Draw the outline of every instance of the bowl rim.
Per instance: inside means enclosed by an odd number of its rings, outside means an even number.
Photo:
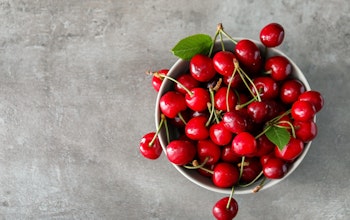
[[[197,185],[210,191],[225,194],[230,194],[232,190],[231,188],[221,188],[217,187],[211,182],[210,178],[205,177],[201,175],[196,171],[187,169],[169,162],[184,176],[189,180]],[[294,172],[304,159],[310,148],[312,143],[312,141],[305,143],[304,148],[302,153],[293,163],[288,166],[288,170],[286,174],[282,178],[278,179],[266,179],[264,185],[260,191],[268,189],[284,180],[288,177]],[[305,76],[301,70],[292,59],[283,52],[276,48],[267,48],[268,57],[276,55],[280,55],[285,57],[289,60],[291,64],[293,69],[292,76],[300,80],[304,85],[306,91],[311,90],[309,83]],[[169,88],[173,83],[173,82],[165,78],[162,84],[157,95],[155,109],[155,119],[156,129],[158,130],[159,125],[160,121],[160,113],[159,102],[162,95],[166,92],[170,90]],[[167,76],[180,75],[185,73],[183,66],[189,65],[189,61],[178,59],[169,70]],[[257,182],[247,187],[235,187],[235,194],[251,194],[253,189],[258,185],[258,180]],[[164,131],[161,131],[158,136],[162,149],[166,155],[166,147],[167,145]],[[255,43],[261,51],[265,48],[264,47],[261,42],[252,39],[240,37],[233,37],[234,40],[238,41],[243,39],[247,39]],[[234,43],[228,39],[224,39],[223,41],[226,49],[229,46],[234,46]],[[218,51],[217,47],[221,47],[221,41],[217,40],[214,47],[214,51]],[[313,120],[316,124],[316,115]],[[177,73],[182,70],[182,73]],[[193,173],[196,173],[194,178]],[[209,181],[204,179],[209,179]]]

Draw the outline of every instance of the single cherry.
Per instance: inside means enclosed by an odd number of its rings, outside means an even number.
[[[237,110],[233,110],[229,112],[227,112],[225,113],[222,118],[223,123],[226,129],[227,129],[233,133],[237,134],[241,132],[246,131],[248,127],[248,121],[246,116],[241,112]]]
[[[193,56],[191,60],[190,61],[190,72],[193,77],[194,78],[199,81],[202,82],[207,82],[211,80],[216,74],[215,67],[214,69],[213,63],[211,58],[201,54],[196,54],[198,55]]]
[[[254,101],[247,106],[247,114],[252,118],[253,122],[257,123],[261,123],[265,121],[266,121],[266,116],[268,115],[269,111],[269,107],[264,101],[258,102],[260,101]]]
[[[223,122],[221,121],[218,123],[216,123],[211,125],[209,131],[210,139],[216,144],[222,146],[229,144],[232,141],[233,133],[226,129]]]
[[[291,110],[291,114],[294,119],[294,120],[301,121],[307,121],[312,120],[316,113],[316,110],[314,106],[310,102],[306,101],[295,101],[292,106]]]
[[[183,94],[187,94],[187,92],[184,88],[184,87],[190,90],[194,88],[199,87],[200,83],[200,82],[193,78],[191,74],[187,73],[186,73],[177,78],[178,83],[175,84],[175,90]],[[184,86],[181,86],[182,85]]]
[[[233,91],[233,90],[230,89],[229,92],[227,87],[220,87],[217,91],[214,96],[214,104],[216,109],[219,110],[226,111],[234,109],[237,103],[237,97]],[[228,90],[228,94],[227,92]],[[228,107],[227,105],[228,103]]]
[[[209,129],[206,127],[207,117],[203,116],[199,116],[197,117],[191,118],[187,123],[185,127],[185,133],[187,137],[193,140],[203,140],[208,138],[209,136]]]
[[[276,145],[275,150],[275,155],[280,158],[288,162],[291,162],[295,160],[303,151],[304,147],[304,143],[299,139],[291,137],[291,138],[287,145],[282,148],[284,149],[280,150]]]
[[[260,33],[260,39],[263,44],[267,47],[276,47],[280,45],[283,41],[284,37],[284,30],[283,26],[277,23],[271,23],[262,28],[262,29]]]
[[[232,76],[233,73],[235,69],[235,64],[233,63],[237,62],[237,59],[233,52],[227,51],[220,51],[216,53],[213,58],[213,64],[216,71],[220,74],[224,76]]]
[[[213,207],[212,212],[213,216],[218,220],[232,220],[237,215],[238,211],[238,205],[237,201],[233,198],[227,197],[225,197],[217,201]]]
[[[212,180],[215,186],[222,188],[232,187],[233,186],[238,182],[239,176],[239,172],[237,167],[230,163],[222,162],[220,162],[215,166],[213,171]]]
[[[263,164],[263,172],[266,178],[275,179],[279,179],[283,177],[287,172],[288,169],[285,161],[279,158],[271,157]]]
[[[315,108],[316,112],[318,112],[322,109],[324,105],[324,101],[323,97],[320,93],[320,92],[313,90],[309,90],[311,91],[306,91],[299,96],[298,99],[300,101],[307,101],[311,103]]]
[[[259,76],[261,77],[254,78],[253,81],[255,86],[259,93],[262,100],[275,99],[279,94],[279,87],[276,81],[270,77],[268,76]],[[250,87],[254,94],[257,95],[256,91],[252,86]]]
[[[187,107],[184,95],[178,92],[174,91],[167,91],[160,99],[159,106],[161,111],[165,116],[169,118],[173,118],[179,114],[182,111],[186,110]]]
[[[237,163],[241,161],[241,156],[235,153],[233,149],[232,148],[231,144],[224,146],[221,149],[221,160],[225,162],[232,163]]]
[[[254,154],[258,157],[261,157],[270,153],[274,151],[275,145],[265,136],[267,135],[263,135],[258,138],[257,139],[257,152]]]
[[[257,150],[257,143],[254,136],[248,132],[241,132],[234,137],[232,143],[232,147],[235,153],[239,155],[244,156],[250,155],[256,152]]]
[[[286,79],[292,72],[292,66],[288,59],[286,57],[282,56],[274,56],[269,58],[268,58],[265,63],[265,71],[268,73],[270,73],[272,78],[277,81],[281,81]]]
[[[206,160],[207,160],[206,164],[208,165],[212,165],[217,163],[219,160],[221,155],[221,151],[219,146],[212,142],[211,140],[207,139],[205,140],[199,140],[197,143],[197,155],[200,161],[202,162]]]
[[[236,57],[238,60],[240,65],[249,72],[254,74],[260,71],[260,70],[262,66],[262,59],[261,54],[259,49],[255,43],[247,39],[243,39],[243,40],[238,41],[235,48],[235,53]]]
[[[205,89],[200,87],[198,87],[190,90],[190,93],[186,93],[185,98],[186,103],[188,107],[194,111],[202,111],[207,110],[207,103],[211,102],[210,101],[210,95],[208,91],[208,90]]]
[[[153,74],[152,79],[152,85],[154,89],[158,92],[162,84],[163,80],[163,78],[158,75],[160,74],[167,75],[169,71],[168,69],[162,69],[156,72],[159,74]]]
[[[241,181],[245,183],[249,183],[253,181],[261,172],[262,170],[262,166],[258,157],[246,157],[244,163],[243,168],[243,172],[241,177]],[[241,165],[242,167],[242,164]]]
[[[167,145],[166,150],[167,157],[171,163],[182,166],[187,164],[191,162],[194,158],[196,154],[196,148],[193,144],[192,142],[184,140],[173,140]]]
[[[150,132],[143,136],[140,142],[139,149],[142,155],[146,158],[154,160],[155,159],[159,158],[162,152],[162,148],[159,141],[158,137],[156,137],[156,133],[154,132]]]
[[[312,140],[316,137],[317,133],[317,126],[315,122],[311,121],[294,121],[293,124],[295,131],[295,133],[296,137],[306,143]]]
[[[301,81],[297,79],[291,79],[284,82],[283,83],[280,89],[280,98],[283,103],[287,104],[291,104],[295,102],[301,94],[305,92],[305,87]]]

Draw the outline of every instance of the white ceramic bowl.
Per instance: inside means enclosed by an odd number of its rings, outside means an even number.
[[[210,178],[202,176],[198,171],[194,170],[190,170],[178,165],[173,165],[181,174],[194,183],[206,189],[216,192],[226,194],[231,194],[231,188],[219,188],[213,184]],[[300,164],[303,160],[309,149],[311,145],[311,141],[310,143],[305,144],[303,152],[295,161],[293,164],[289,165],[288,171],[284,177],[280,179],[267,179],[261,191],[267,189],[282,181],[288,177]],[[269,57],[277,55],[281,55],[287,58],[290,62],[293,68],[292,78],[296,78],[300,80],[305,86],[306,90],[310,90],[310,86],[307,80],[302,72],[299,68],[290,58],[280,51],[274,48],[269,48],[267,55]],[[155,121],[157,128],[160,122],[160,115],[159,102],[162,95],[173,88],[173,82],[167,79],[166,78],[163,82],[158,94],[156,101],[155,116]],[[179,59],[171,68],[168,73],[168,76],[175,78],[179,77],[182,74],[189,72],[189,61]],[[235,194],[247,194],[252,193],[252,190],[261,182],[256,180],[256,183],[248,187],[235,187]],[[168,142],[167,141],[166,134],[163,128],[159,134],[159,139],[162,146],[164,153]],[[235,46],[232,41],[226,40],[224,42],[226,50],[230,48],[233,50]],[[252,41],[263,51],[264,48],[260,42],[249,39]],[[221,45],[217,41],[214,47],[214,51],[221,49]],[[174,131],[169,124],[170,136]],[[237,40],[244,39],[242,38],[234,38]],[[316,120],[316,117],[313,119]]]

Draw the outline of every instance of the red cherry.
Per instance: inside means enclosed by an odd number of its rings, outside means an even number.
[[[294,103],[303,92],[305,92],[305,87],[302,82],[296,79],[292,79],[285,81],[282,85],[280,91],[280,98],[282,102],[286,104],[290,104]]]
[[[208,158],[207,162],[206,163],[207,165],[211,165],[215,164],[219,161],[221,153],[221,151],[218,145],[214,144],[212,141],[207,139],[208,140],[199,140],[197,143],[197,155],[200,161],[202,162]]]
[[[209,136],[209,131],[207,127],[206,128],[207,117],[202,116],[198,116],[198,117],[191,118],[187,123],[185,127],[185,132],[186,136],[192,140],[203,140],[208,138]]]
[[[270,72],[272,78],[277,81],[281,81],[286,79],[292,72],[292,66],[288,59],[286,57],[282,56],[274,56],[269,58],[268,58],[265,63],[265,70],[266,72]]]
[[[270,77],[266,76],[263,76],[253,79],[253,82],[259,93],[262,100],[275,99],[279,94],[279,89],[278,85],[275,80]],[[251,85],[251,89],[255,95],[257,95],[256,91]]]
[[[257,73],[261,68],[262,64],[262,58],[259,49],[255,43],[247,39],[243,39],[243,40],[238,41],[235,48],[235,53],[236,57],[238,60],[240,65],[249,72],[253,73]]]
[[[241,181],[245,183],[249,183],[253,181],[260,173],[262,170],[262,166],[260,162],[259,158],[255,157],[246,157],[244,162],[248,165],[244,165],[243,170],[242,176],[241,177]]]
[[[215,107],[217,110],[228,111],[227,108],[227,104],[230,106],[228,106],[230,110],[234,109],[237,103],[237,97],[233,91],[231,90],[229,90],[228,95],[227,97],[227,92],[228,88],[226,87],[220,87],[217,91],[214,96],[214,103]]]
[[[236,57],[232,52],[228,51],[220,51],[216,53],[213,58],[213,64],[216,71],[220,74],[224,76],[231,76],[233,73],[235,69],[235,64],[233,63],[237,61]]]
[[[253,122],[258,123],[260,123],[266,121],[266,116],[268,115],[269,107],[265,102],[254,101],[247,106],[247,114],[252,118]]]
[[[175,84],[175,90],[183,94],[187,94],[187,92],[183,87],[184,86],[186,88],[189,90],[190,90],[199,86],[200,82],[193,78],[191,74],[187,73],[186,73],[177,78],[178,83]],[[184,85],[182,86],[180,84]]]
[[[312,120],[316,112],[314,105],[307,101],[297,101],[293,103],[291,110],[291,114],[294,119],[294,120],[301,121],[307,121]]]
[[[240,74],[236,74],[232,76],[224,76],[223,78],[223,82],[227,85],[231,84],[230,85],[231,88],[238,88],[242,86],[243,85],[242,82],[243,82],[241,77]]]
[[[223,116],[222,120],[225,127],[227,129],[233,133],[237,134],[241,132],[246,131],[248,126],[248,121],[245,115],[241,114],[243,113],[237,110],[233,110],[229,112],[226,112]]]
[[[295,133],[296,137],[304,142],[308,142],[312,140],[316,137],[317,133],[317,124],[312,121],[304,121],[306,122],[300,121],[294,121],[293,124],[295,131]]]
[[[229,145],[225,145],[227,146],[222,147],[221,152],[221,160],[225,162],[232,163],[237,163],[241,161],[241,156],[235,153],[232,148],[231,144]]]
[[[199,81],[202,82],[207,82],[211,80],[216,74],[212,61],[212,59],[206,56],[201,54],[196,54],[198,55],[193,56],[191,60],[190,61],[190,72],[193,77],[194,78]]]
[[[233,198],[230,199],[230,197],[225,197],[217,201],[213,207],[212,212],[213,216],[218,220],[232,220],[237,215],[238,209],[238,205],[237,201]],[[229,200],[230,202],[228,205]]]
[[[154,160],[155,159],[159,158],[162,152],[162,148],[159,141],[158,137],[157,136],[153,143],[151,143],[154,138],[156,134],[155,132],[150,132],[143,136],[140,142],[139,149],[142,155],[146,158]]]
[[[284,29],[280,24],[276,23],[271,23],[262,28],[262,29],[260,33],[260,39],[263,44],[267,47],[276,47],[280,45],[283,41],[284,37]]]
[[[202,111],[207,110],[207,103],[210,102],[210,95],[208,91],[208,90],[205,89],[200,87],[195,88],[191,89],[191,94],[187,93],[185,96],[186,103],[188,107],[194,111]]]
[[[255,154],[256,156],[261,157],[270,153],[274,150],[275,146],[264,134],[257,139],[257,152]]]
[[[166,150],[167,157],[172,164],[181,165],[179,166],[185,165],[191,162],[194,158],[196,154],[196,148],[190,141],[182,140],[173,140],[167,145]]]
[[[153,74],[152,79],[152,85],[154,89],[158,92],[160,88],[163,81],[163,78],[158,76],[157,74]],[[165,75],[167,75],[169,71],[168,69],[162,69],[158,71],[157,72],[157,73]]]
[[[280,158],[288,162],[291,162],[297,158],[302,152],[304,148],[304,143],[299,139],[291,137],[291,138],[288,144],[281,150],[276,146],[275,149],[275,155]]]
[[[283,177],[287,172],[287,166],[286,162],[279,158],[271,157],[263,164],[263,172],[266,178],[275,179],[279,179]]]
[[[222,188],[232,187],[233,186],[238,182],[239,176],[239,172],[237,167],[232,164],[224,162],[220,162],[215,166],[213,171],[212,180],[215,186]]]
[[[311,103],[315,108],[316,112],[318,112],[323,108],[324,104],[324,100],[322,96],[319,91],[309,90],[311,91],[307,91],[301,94],[300,95],[298,98],[299,101],[307,101]]]
[[[216,144],[221,146],[229,144],[231,142],[233,135],[234,134],[227,129],[226,129],[222,121],[221,122],[211,125],[210,129],[209,130],[210,139]]]
[[[235,136],[232,142],[232,147],[235,153],[239,155],[244,156],[250,155],[256,152],[257,150],[257,143],[254,136],[252,135],[248,132],[241,132]]]
[[[276,158],[275,154],[274,153],[275,144],[273,149],[272,149],[273,151],[268,154],[261,156],[260,157],[260,163],[264,166],[268,160],[272,158]]]
[[[159,103],[161,112],[167,117],[169,118],[173,118],[178,115],[181,111],[184,111],[187,107],[184,95],[183,95],[180,93],[173,91],[168,91],[160,98],[160,102]]]

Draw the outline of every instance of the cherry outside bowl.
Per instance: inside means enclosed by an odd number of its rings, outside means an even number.
[[[210,178],[202,176],[197,170],[190,170],[178,165],[173,164],[176,169],[185,177],[194,183],[206,189],[216,192],[226,194],[231,194],[231,188],[219,188],[213,184]],[[280,179],[267,179],[264,184],[261,190],[265,190],[279,183],[288,177],[300,164],[303,160],[307,153],[311,145],[311,141],[306,143],[304,147],[303,153],[295,160],[293,164],[289,165],[288,171],[284,177]],[[292,66],[293,70],[291,77],[298,79],[304,84],[306,90],[311,90],[310,86],[307,80],[302,72],[296,64],[287,56],[283,53],[277,49],[273,48],[268,48],[268,57],[277,55],[281,55],[287,58],[290,62]],[[155,122],[158,129],[160,121],[160,113],[159,102],[162,95],[168,91],[173,89],[173,81],[166,79],[164,79],[156,100],[155,115]],[[174,78],[178,78],[182,74],[189,72],[189,61],[180,59],[172,66],[167,75]],[[246,194],[253,193],[252,191],[261,181],[257,181],[256,183],[244,188],[240,187],[235,187],[235,194]],[[160,132],[158,137],[164,152],[166,152],[167,140],[165,130],[163,127]],[[233,50],[235,46],[232,41],[228,40],[224,40],[224,44],[226,49],[230,48]],[[170,123],[168,123],[170,135],[170,140],[174,134],[175,130],[172,128]],[[214,48],[214,52],[220,50],[221,46],[220,42],[216,42]],[[253,41],[263,52],[264,48],[260,42],[249,39]],[[244,39],[242,38],[234,38],[237,40]],[[313,120],[316,121],[316,116]]]

